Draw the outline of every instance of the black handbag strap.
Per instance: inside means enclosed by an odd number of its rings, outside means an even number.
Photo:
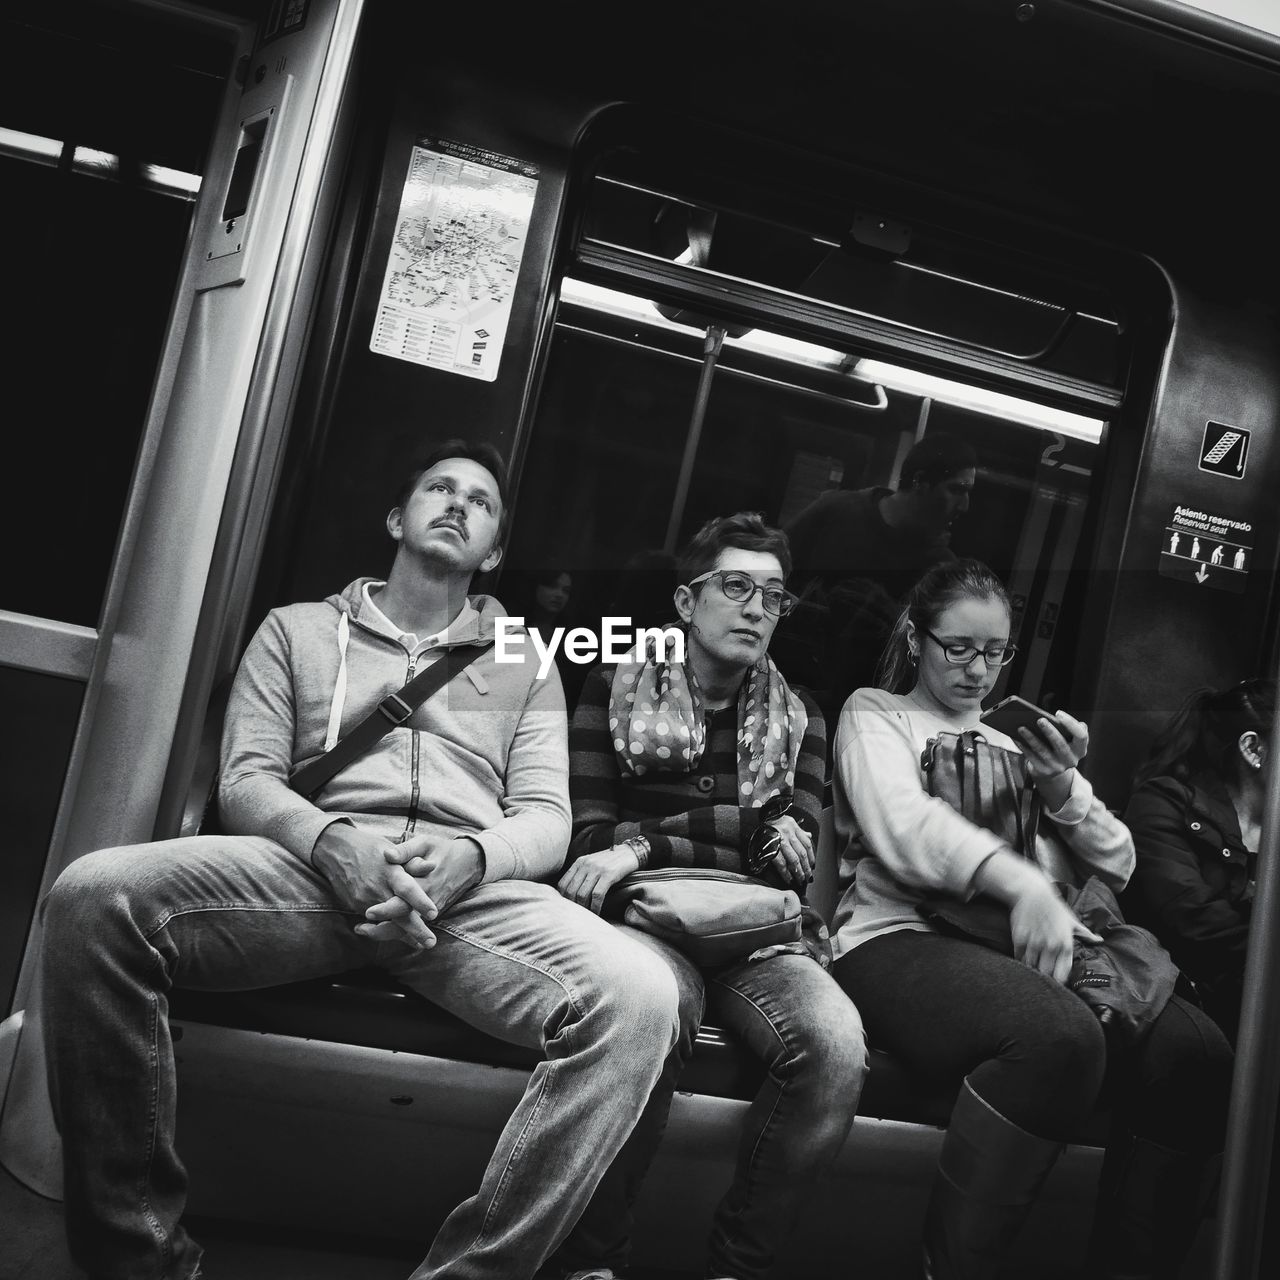
[[[492,647],[492,640],[484,644],[460,646],[447,650],[444,655],[426,667],[397,691],[384,697],[369,714],[332,748],[297,771],[290,780],[289,786],[296,792],[310,799],[338,772],[370,749],[393,728],[405,723],[428,697]]]

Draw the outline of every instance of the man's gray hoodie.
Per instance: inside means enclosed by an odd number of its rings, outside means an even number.
[[[425,832],[474,836],[485,852],[484,883],[505,879],[548,880],[562,868],[570,832],[566,708],[555,666],[540,680],[533,646],[505,643],[506,651],[522,653],[522,661],[498,663],[493,647],[425,701],[409,720],[332,778],[312,802],[289,789],[288,778],[325,750],[326,742],[345,735],[387,695],[400,689],[414,673],[406,647],[360,623],[365,578],[321,603],[296,604],[272,610],[248,646],[232,687],[222,740],[219,807],[229,833],[270,837],[307,862],[321,831],[339,817],[392,839]],[[503,607],[490,596],[476,596],[448,632],[442,648],[481,643],[491,638]]]

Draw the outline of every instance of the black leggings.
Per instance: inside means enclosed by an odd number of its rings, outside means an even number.
[[[1036,1136],[1057,1140],[1073,1139],[1101,1096],[1132,1133],[1175,1150],[1208,1154],[1222,1149],[1232,1063],[1231,1049],[1218,1027],[1203,1012],[1174,996],[1138,1047],[1109,1056],[1100,1026],[1086,1005],[1066,988],[1020,962],[977,944],[917,930],[900,930],[871,939],[837,960],[832,973],[862,1014],[870,1043],[891,1053],[913,1074],[952,1086],[967,1077],[972,1088],[1002,1116]]]

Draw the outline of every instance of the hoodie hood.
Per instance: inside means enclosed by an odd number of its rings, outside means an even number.
[[[467,600],[474,613],[450,625],[444,647],[466,644],[485,643],[495,639],[496,619],[506,616],[506,611],[499,601],[488,594],[468,595]],[[361,624],[360,613],[366,609],[365,586],[371,584],[381,586],[385,580],[374,577],[362,577],[353,581],[340,592],[327,596],[326,603],[355,623]]]
[[[347,701],[348,673],[347,659],[351,625],[363,626],[359,615],[368,608],[365,590],[367,584],[382,585],[383,579],[363,577],[353,581],[341,592],[329,596],[326,601],[338,614],[335,638],[338,656],[338,666],[331,697],[324,744],[324,751],[332,750],[339,740],[340,729]],[[483,644],[494,640],[496,618],[504,616],[504,609],[492,596],[479,595],[466,598],[469,605],[447,630],[445,639],[437,651],[463,645]],[[396,643],[379,627],[366,627],[388,643]],[[475,683],[482,683],[477,672],[467,667],[468,677]]]

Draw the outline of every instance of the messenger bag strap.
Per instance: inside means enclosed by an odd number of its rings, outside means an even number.
[[[428,697],[492,647],[492,640],[484,644],[460,646],[448,649],[444,655],[426,667],[396,692],[385,696],[369,714],[332,748],[299,770],[290,780],[289,787],[310,800],[338,772],[370,749],[393,728],[405,723]]]

